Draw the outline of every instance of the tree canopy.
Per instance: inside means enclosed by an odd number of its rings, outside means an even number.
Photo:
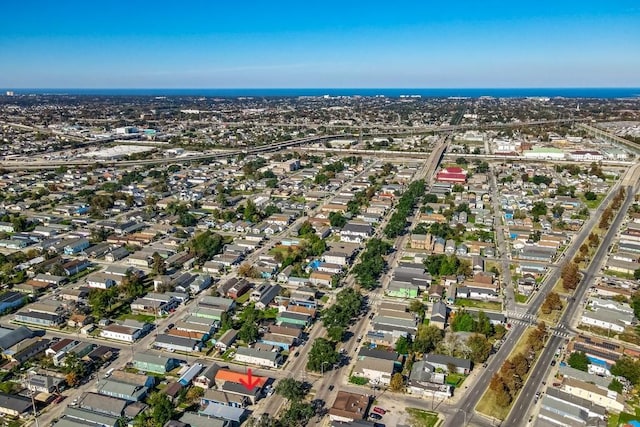
[[[314,342],[308,356],[307,369],[318,372],[331,370],[334,364],[339,361],[339,353],[336,351],[333,343],[323,338],[317,338]]]

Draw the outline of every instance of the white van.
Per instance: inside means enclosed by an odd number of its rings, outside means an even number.
[[[115,368],[110,368],[109,371],[108,369],[104,375],[104,378],[109,378],[113,372],[114,372]]]

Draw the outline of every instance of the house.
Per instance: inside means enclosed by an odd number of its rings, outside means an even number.
[[[310,315],[301,313],[297,313],[287,311],[283,312],[279,312],[277,316],[276,321],[278,325],[291,326],[298,326],[302,328],[306,327],[310,324],[312,319]]]
[[[77,260],[73,260],[63,264],[62,267],[63,270],[67,276],[71,276],[79,273],[87,269],[91,265],[88,260],[79,259]]]
[[[232,427],[233,423],[228,420],[220,418],[212,417],[193,412],[184,412],[180,419],[182,426],[178,427]],[[174,427],[172,426],[166,426],[166,423],[164,427]]]
[[[122,416],[129,401],[102,394],[89,392],[82,395],[82,396],[77,406],[85,410],[116,417]]]
[[[387,386],[390,384],[391,377],[394,372],[395,365],[393,360],[387,360],[368,357],[366,358],[362,358],[357,361],[353,369],[353,375],[366,378],[373,384],[381,384]]]
[[[120,260],[125,258],[129,255],[129,251],[124,247],[119,247],[112,250],[108,253],[105,256],[105,261],[112,263],[113,263]]]
[[[131,309],[133,314],[146,314],[161,315],[168,314],[173,309],[178,306],[179,301],[171,296],[158,293],[151,293],[151,292],[142,297],[137,299],[131,303]]]
[[[11,348],[4,350],[3,354],[12,360],[21,364],[45,351],[49,347],[50,339],[42,339],[39,337],[34,337],[32,338],[28,338],[16,344]]]
[[[268,351],[261,351],[254,348],[240,347],[236,350],[236,354],[234,360],[241,363],[246,363],[261,366],[276,368],[282,363],[283,359],[282,355],[278,352]]]
[[[263,310],[272,303],[276,296],[278,296],[282,288],[279,284],[271,285],[267,283],[263,283],[252,291],[250,298],[250,301],[254,302],[257,309]]]
[[[350,422],[365,420],[370,403],[370,398],[368,395],[364,395],[343,391],[339,391],[329,411],[330,420],[333,422],[352,423]]]
[[[215,346],[220,352],[224,352],[236,341],[238,331],[233,329],[229,329],[216,341]]]
[[[244,279],[231,278],[222,287],[224,291],[223,291],[222,295],[235,300],[243,295],[248,292],[251,288],[251,283]],[[219,286],[219,294],[221,290]]]
[[[15,318],[16,322],[31,324],[36,325],[43,327],[51,327],[55,328],[60,326],[66,322],[63,316],[56,314],[52,314],[28,311],[24,311],[16,313]]]
[[[436,174],[436,181],[441,182],[464,184],[467,179],[467,172],[459,167],[447,167],[449,168],[444,168]]]
[[[218,390],[207,390],[201,399],[200,404],[202,409],[199,413],[206,415],[214,416],[220,418],[226,419],[239,425],[245,416],[245,411],[244,407],[249,403],[246,397],[225,392]]]
[[[430,353],[425,356],[424,360],[435,368],[440,369],[447,372],[449,371],[449,365],[455,367],[457,373],[464,374],[468,374],[471,370],[471,361],[467,359],[463,359],[455,357]]]
[[[448,308],[446,304],[440,301],[436,301],[432,306],[432,309],[430,319],[430,325],[434,325],[440,329],[444,330],[447,324],[448,312]]]
[[[411,236],[410,247],[413,249],[427,250],[431,251],[433,243],[431,234],[412,234]]]
[[[84,426],[117,427],[120,419],[120,417],[101,413],[89,410],[80,407],[68,406],[64,409],[63,416],[53,425],[60,427],[77,427]]]
[[[141,352],[134,353],[133,364],[135,368],[141,371],[164,374],[175,368],[178,364],[175,359],[151,353]]]
[[[419,291],[419,286],[413,283],[403,282],[392,280],[388,285],[385,290],[385,294],[392,297],[405,298],[410,298],[412,299],[417,298]]]
[[[291,347],[295,345],[297,338],[280,335],[265,333],[259,341],[260,343],[278,347],[285,351],[289,351]]]
[[[24,305],[27,300],[24,295],[19,292],[8,291],[0,294],[0,313],[6,313],[11,311]]]
[[[64,248],[64,255],[73,255],[81,252],[88,248],[89,248],[90,244],[89,240],[85,238],[80,238],[72,241],[67,244]]]
[[[105,395],[128,401],[135,402],[142,400],[148,394],[148,389],[146,386],[142,386],[138,384],[132,384],[109,378],[99,380],[96,389],[99,394]]]
[[[53,356],[61,352],[66,352],[76,346],[80,341],[64,338],[50,345],[49,349],[46,350],[45,353],[48,356]]]
[[[132,343],[148,332],[151,328],[150,324],[142,322],[130,321],[130,318],[129,321],[122,324],[112,324],[107,326],[101,331],[100,336],[104,338]]]
[[[593,426],[605,423],[607,413],[606,409],[590,400],[581,398],[554,387],[548,387],[542,399],[540,412],[537,417],[547,425]]]
[[[188,353],[199,351],[201,351],[203,344],[200,339],[194,339],[180,336],[176,336],[172,334],[161,334],[156,337],[154,344],[155,347],[166,349],[170,351],[178,351]]]
[[[247,382],[247,376],[242,374],[232,373],[224,376],[234,376],[235,380],[229,380],[220,382],[219,378],[222,371],[221,369],[216,376],[216,385],[217,389],[229,394],[245,397],[251,404],[255,404],[261,395],[261,391],[267,379],[268,378],[252,376],[254,382],[257,381],[256,385],[249,390],[245,385],[241,383],[241,379],[245,382]]]
[[[185,387],[189,386],[194,378],[204,369],[204,365],[196,362],[183,373],[179,379],[178,382]]]
[[[19,417],[32,409],[32,403],[30,399],[24,397],[2,393],[0,393],[0,414],[8,415],[14,417]]]
[[[212,365],[204,369],[193,381],[193,385],[201,388],[208,389],[215,385],[215,377],[217,373],[222,367],[216,363],[213,363]]]
[[[333,279],[334,274],[323,272],[315,271],[310,274],[309,278],[309,282],[314,285],[317,286],[331,287]]]
[[[445,374],[435,372],[435,368],[422,359],[414,362],[412,367],[407,386],[407,391],[412,394],[432,397],[447,398],[452,397],[452,386],[445,384]]]
[[[120,280],[117,280],[118,278],[106,273],[102,272],[96,272],[89,275],[86,279],[87,285],[91,288],[108,289],[119,284]]]
[[[605,308],[600,308],[595,311],[583,310],[581,317],[581,323],[588,325],[606,329],[620,333],[624,332],[625,328],[632,325],[634,321],[634,317],[633,314],[625,313]]]
[[[340,232],[340,241],[345,242],[352,243],[356,243],[360,244],[373,234],[373,228],[371,224],[367,223],[363,223],[350,221],[344,226]]]
[[[47,393],[51,394],[60,391],[60,385],[65,382],[65,378],[48,375],[35,374],[26,376],[23,381],[23,386],[30,390],[40,393]]]

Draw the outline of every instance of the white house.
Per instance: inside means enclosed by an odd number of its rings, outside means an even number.
[[[633,314],[627,314],[604,308],[599,308],[597,311],[591,311],[585,310],[582,314],[581,319],[581,323],[588,325],[610,330],[615,332],[622,333],[627,326],[631,326],[633,319]]]
[[[236,352],[234,360],[241,363],[277,368],[282,362],[282,356],[279,352],[261,351],[253,348],[239,347]]]
[[[143,328],[133,326],[129,326],[116,324],[111,324],[106,327],[101,331],[100,336],[104,338],[127,342],[133,343],[141,336],[143,332]]]
[[[353,370],[353,375],[366,378],[372,383],[375,384],[389,385],[394,371],[394,361],[368,357],[357,361]]]

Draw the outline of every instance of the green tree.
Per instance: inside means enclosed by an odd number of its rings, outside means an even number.
[[[195,236],[188,244],[189,248],[194,252],[200,263],[203,263],[209,260],[215,255],[221,252],[224,245],[224,240],[219,234],[213,233],[207,230]]]
[[[462,331],[467,332],[471,332],[475,330],[475,321],[473,317],[464,309],[460,309],[455,315],[451,323],[451,327],[453,331],[458,332]]]
[[[489,336],[493,335],[494,329],[489,318],[483,310],[478,311],[478,317],[474,327],[474,331],[478,333],[482,334],[488,337]]]
[[[616,392],[620,394],[624,393],[623,392],[623,385],[620,381],[615,378],[614,377],[608,386],[608,389]]]
[[[410,302],[409,307],[409,311],[417,314],[421,317],[424,316],[425,308],[425,306],[422,301],[418,299],[415,299]]]
[[[343,339],[346,329],[345,327],[335,325],[337,326],[332,326],[327,329],[327,334],[330,339],[336,342],[341,342]]]
[[[154,252],[152,256],[153,262],[152,267],[152,271],[155,275],[156,274],[162,275],[166,273],[166,267],[164,258],[157,252]]]
[[[334,346],[331,342],[323,338],[317,338],[314,342],[308,356],[307,369],[318,372],[327,371],[332,369],[334,364],[338,362],[339,358],[339,355]]]
[[[276,393],[293,402],[297,402],[301,400],[305,397],[307,390],[304,383],[296,380],[292,378],[284,378],[280,380],[275,389]]]
[[[429,325],[419,324],[414,345],[413,344],[414,351],[422,353],[428,353],[434,350],[439,343],[444,339],[444,331],[433,325]]]
[[[337,212],[330,212],[329,217],[330,225],[335,228],[342,228],[346,224],[347,220],[341,213]]]
[[[411,349],[412,343],[410,336],[401,336],[396,340],[395,347],[395,351],[399,353],[404,355],[408,354],[410,349]]]
[[[159,392],[153,392],[148,400],[151,411],[151,417],[155,426],[163,426],[167,421],[171,419],[174,413],[174,405],[166,394]]]
[[[640,319],[640,290],[633,292],[631,299],[631,305],[633,309],[634,312],[634,316],[638,319]],[[640,269],[639,269],[634,273],[634,277],[637,272],[639,277],[640,275]],[[640,279],[640,277],[637,278]]]
[[[531,213],[534,217],[535,218],[546,215],[547,213],[547,207],[545,203],[541,201],[536,201],[538,202],[535,202],[531,210]]]
[[[243,215],[246,221],[257,222],[260,220],[258,213],[258,210],[255,204],[250,198],[246,199]]]
[[[635,360],[628,357],[621,357],[611,368],[611,374],[615,376],[621,376],[625,378],[631,382],[634,386],[640,384],[640,360]]]
[[[485,336],[478,334],[474,334],[467,339],[466,344],[471,351],[470,356],[471,360],[475,363],[481,363],[487,360],[490,354],[492,349],[492,345]]]
[[[109,290],[104,290],[95,288],[90,290],[88,298],[88,302],[93,314],[95,318],[101,318],[105,316],[109,311],[112,296]]]
[[[197,224],[197,220],[194,215],[188,212],[187,212],[179,214],[178,224],[184,227],[191,227],[196,225]]]
[[[252,343],[256,341],[259,335],[259,329],[257,324],[255,323],[244,322],[239,331],[238,332],[238,337],[246,343]]]
[[[280,418],[280,423],[282,427],[303,427],[307,425],[309,421],[315,414],[314,406],[309,403],[297,402],[293,402]]]
[[[87,373],[85,362],[81,359],[78,356],[75,352],[68,352],[64,360],[63,369],[64,374],[71,374],[75,380],[75,381],[79,382]],[[74,384],[70,384],[71,386],[76,385]]]
[[[563,214],[565,209],[564,208],[564,207],[559,204],[555,204],[552,208],[552,213],[555,218],[560,218]]]
[[[309,221],[305,221],[301,226],[298,231],[298,235],[302,237],[305,237],[309,235],[311,235],[316,232],[315,231],[313,227]]]

